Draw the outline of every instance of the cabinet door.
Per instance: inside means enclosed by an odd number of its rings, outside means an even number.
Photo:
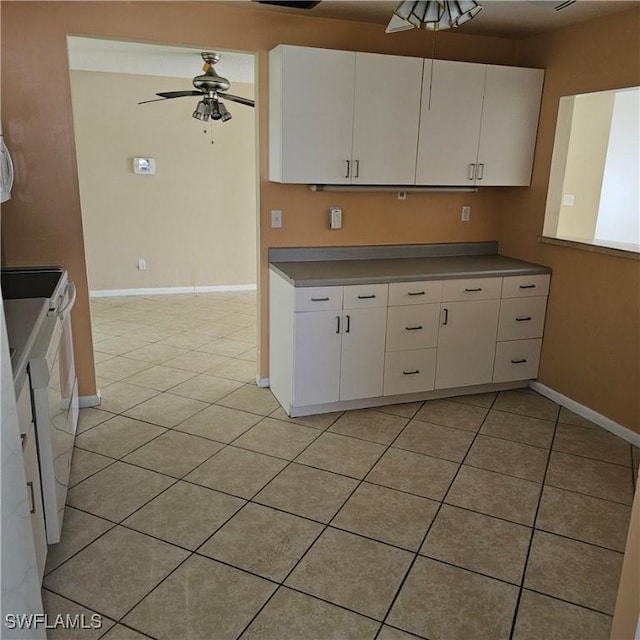
[[[347,162],[351,160],[355,63],[355,53],[341,51],[281,45],[270,52],[270,180],[291,183],[319,183],[344,184],[349,182]]]
[[[415,180],[416,154],[419,123],[423,59],[417,58],[357,52],[356,56],[354,121],[351,180],[352,184],[413,184]],[[342,101],[342,97],[334,90],[331,95],[334,106]]]
[[[342,320],[340,311],[320,311],[295,313],[295,330],[293,388],[293,406],[301,406],[334,402],[339,401],[341,344],[341,328]]]
[[[437,363],[435,388],[440,389],[487,383],[492,382],[500,300],[479,300],[475,301],[442,303],[441,308],[441,321],[438,338]]]
[[[530,184],[544,70],[488,65],[487,72],[478,159],[478,186],[526,186]]]
[[[343,315],[342,359],[340,381],[340,400],[347,400],[381,396],[383,389],[384,361],[386,318],[386,308],[351,309]]]
[[[480,132],[486,65],[439,60],[431,61],[425,60],[423,88],[417,162],[416,183],[424,185],[473,186]]]

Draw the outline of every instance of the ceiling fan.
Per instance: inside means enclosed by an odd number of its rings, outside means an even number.
[[[173,91],[156,93],[159,98],[143,101],[137,104],[142,104],[176,98],[192,96],[202,96],[192,116],[200,121],[217,120],[228,121],[232,116],[221,99],[228,100],[252,107],[256,106],[254,100],[224,92],[231,86],[229,80],[217,74],[213,65],[220,60],[220,54],[212,52],[202,52],[201,56],[204,61],[203,74],[195,77],[192,82],[196,90]]]

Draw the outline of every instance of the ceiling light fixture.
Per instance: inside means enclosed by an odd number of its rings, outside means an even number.
[[[411,1],[407,0],[400,3],[396,9],[385,31],[389,33],[416,28],[424,28],[435,31],[451,28],[457,28],[471,19],[481,11],[482,6],[473,0],[463,0],[459,1],[451,0],[429,0]]]

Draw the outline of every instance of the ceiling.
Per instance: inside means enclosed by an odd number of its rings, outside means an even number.
[[[472,20],[460,27],[460,32],[515,38],[521,38],[554,30],[597,17],[640,6],[638,0],[579,0],[559,12],[554,9],[562,0],[478,0],[484,9]],[[316,6],[309,10],[287,8],[259,4],[250,0],[234,0],[224,4],[255,11],[277,11],[321,18],[332,18],[373,23],[386,26],[394,9],[398,6],[400,0],[323,0]],[[390,33],[389,37],[398,36]]]

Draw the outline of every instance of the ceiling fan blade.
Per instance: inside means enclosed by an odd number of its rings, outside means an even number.
[[[254,100],[226,93],[218,93],[218,96],[221,98],[236,102],[244,105],[253,107],[256,105]]]
[[[156,93],[156,95],[166,99],[176,98],[178,97],[197,96],[202,95],[202,91],[190,90],[183,91],[176,91],[164,92]]]

